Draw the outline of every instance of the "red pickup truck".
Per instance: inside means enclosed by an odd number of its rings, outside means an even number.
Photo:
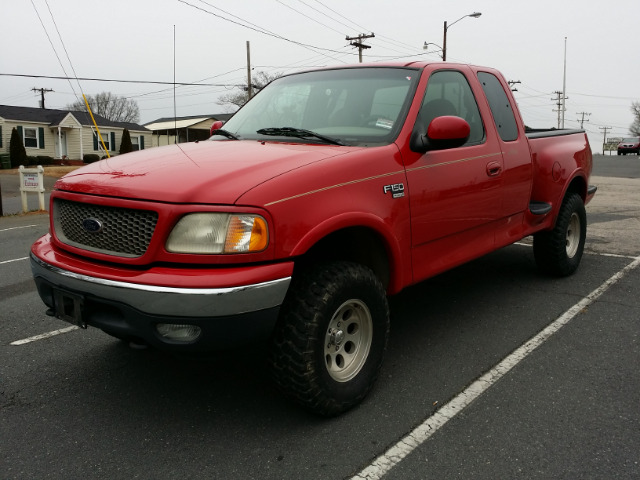
[[[371,390],[382,364],[390,326],[387,295],[533,234],[535,260],[543,271],[560,276],[572,274],[580,263],[586,235],[585,205],[597,190],[588,184],[593,158],[584,130],[527,131],[506,80],[495,69],[458,64],[413,62],[328,68],[288,75],[271,82],[224,125],[215,123],[210,140],[149,149],[98,162],[66,175],[55,184],[50,203],[50,231],[31,247],[31,265],[37,288],[49,314],[83,327],[94,326],[115,337],[172,351],[199,351],[248,345],[258,337],[269,341],[269,363],[276,383],[284,392],[317,414],[335,415],[356,405]]]

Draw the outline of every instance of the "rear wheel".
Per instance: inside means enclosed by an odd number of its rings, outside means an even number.
[[[294,281],[282,307],[280,317],[271,342],[269,359],[272,372],[276,383],[285,394],[315,413],[326,416],[334,416],[347,410],[360,403],[373,387],[381,366],[389,333],[389,312],[384,288],[371,270],[361,265],[348,262],[334,262],[310,268]]]
[[[534,257],[539,268],[546,273],[558,276],[566,276],[575,272],[580,263],[583,252],[586,236],[586,215],[584,203],[580,195],[571,192],[565,197],[553,230],[538,233],[534,235]]]

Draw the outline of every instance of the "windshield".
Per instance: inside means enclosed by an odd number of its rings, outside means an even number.
[[[277,79],[261,91],[226,123],[223,128],[242,139],[275,140],[293,142],[332,143],[350,145],[386,144],[394,140],[400,129],[414,93],[420,72],[416,69],[377,67],[364,67],[317,71],[291,75]]]
[[[622,143],[639,143],[640,141],[640,137],[632,137],[630,138],[624,138],[622,141]]]

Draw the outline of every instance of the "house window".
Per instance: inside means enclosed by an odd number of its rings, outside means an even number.
[[[24,146],[27,148],[39,148],[38,137],[38,132],[36,128],[24,127]]]
[[[108,132],[101,132],[102,139],[104,143],[104,147],[105,147],[107,151],[110,151],[111,150],[110,141],[110,136]]]
[[[113,137],[110,134],[110,132],[100,131],[100,136],[94,131],[93,137],[94,141],[94,151],[98,151],[103,149],[102,143],[100,137],[101,137],[107,152],[111,150],[110,139]]]
[[[131,136],[131,140],[133,151],[137,151],[140,149],[139,146],[139,137],[137,136]]]

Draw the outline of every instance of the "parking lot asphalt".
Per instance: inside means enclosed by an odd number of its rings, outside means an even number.
[[[414,436],[404,437],[387,452],[386,456],[371,463],[375,467],[383,466],[384,479],[426,478],[636,478],[640,472],[640,385],[637,374],[640,357],[639,339],[640,313],[636,295],[640,272],[637,267],[638,260],[625,259],[604,283],[606,290],[586,307],[575,309],[567,320],[566,311],[555,319],[563,325],[514,366],[503,366],[501,361],[495,369],[503,375],[462,409],[442,407],[444,418],[430,422],[437,414],[426,420],[428,428],[416,427]],[[591,263],[599,256],[587,259],[587,265],[602,272],[611,267],[610,257],[600,257],[600,262]],[[379,478],[376,468],[369,467],[354,478]],[[385,464],[396,460],[399,453],[408,455],[387,471]],[[529,305],[542,315],[545,307]],[[498,374],[494,370],[487,375],[491,379]],[[468,388],[450,402],[467,393]],[[537,300],[541,303],[549,299],[542,297]],[[527,320],[526,314],[517,320]]]
[[[618,166],[616,157],[599,162],[592,180],[600,189],[587,209],[589,222],[586,252],[577,274],[565,279],[551,279],[537,273],[528,241],[501,250],[408,289],[391,299],[392,331],[387,357],[376,389],[360,407],[330,421],[309,415],[278,395],[268,379],[261,348],[236,350],[201,358],[178,358],[150,350],[134,350],[94,329],[72,331],[19,344],[22,340],[68,327],[62,322],[47,316],[34,288],[27,260],[29,245],[48,230],[47,214],[15,215],[0,219],[0,393],[0,479],[61,478],[204,478],[237,479],[330,478],[440,479],[459,478],[557,478],[634,479],[640,477],[640,323],[639,274],[640,179],[611,176],[607,170]],[[503,362],[561,319],[563,325],[507,368]],[[468,390],[497,367],[501,374],[474,398]]]

